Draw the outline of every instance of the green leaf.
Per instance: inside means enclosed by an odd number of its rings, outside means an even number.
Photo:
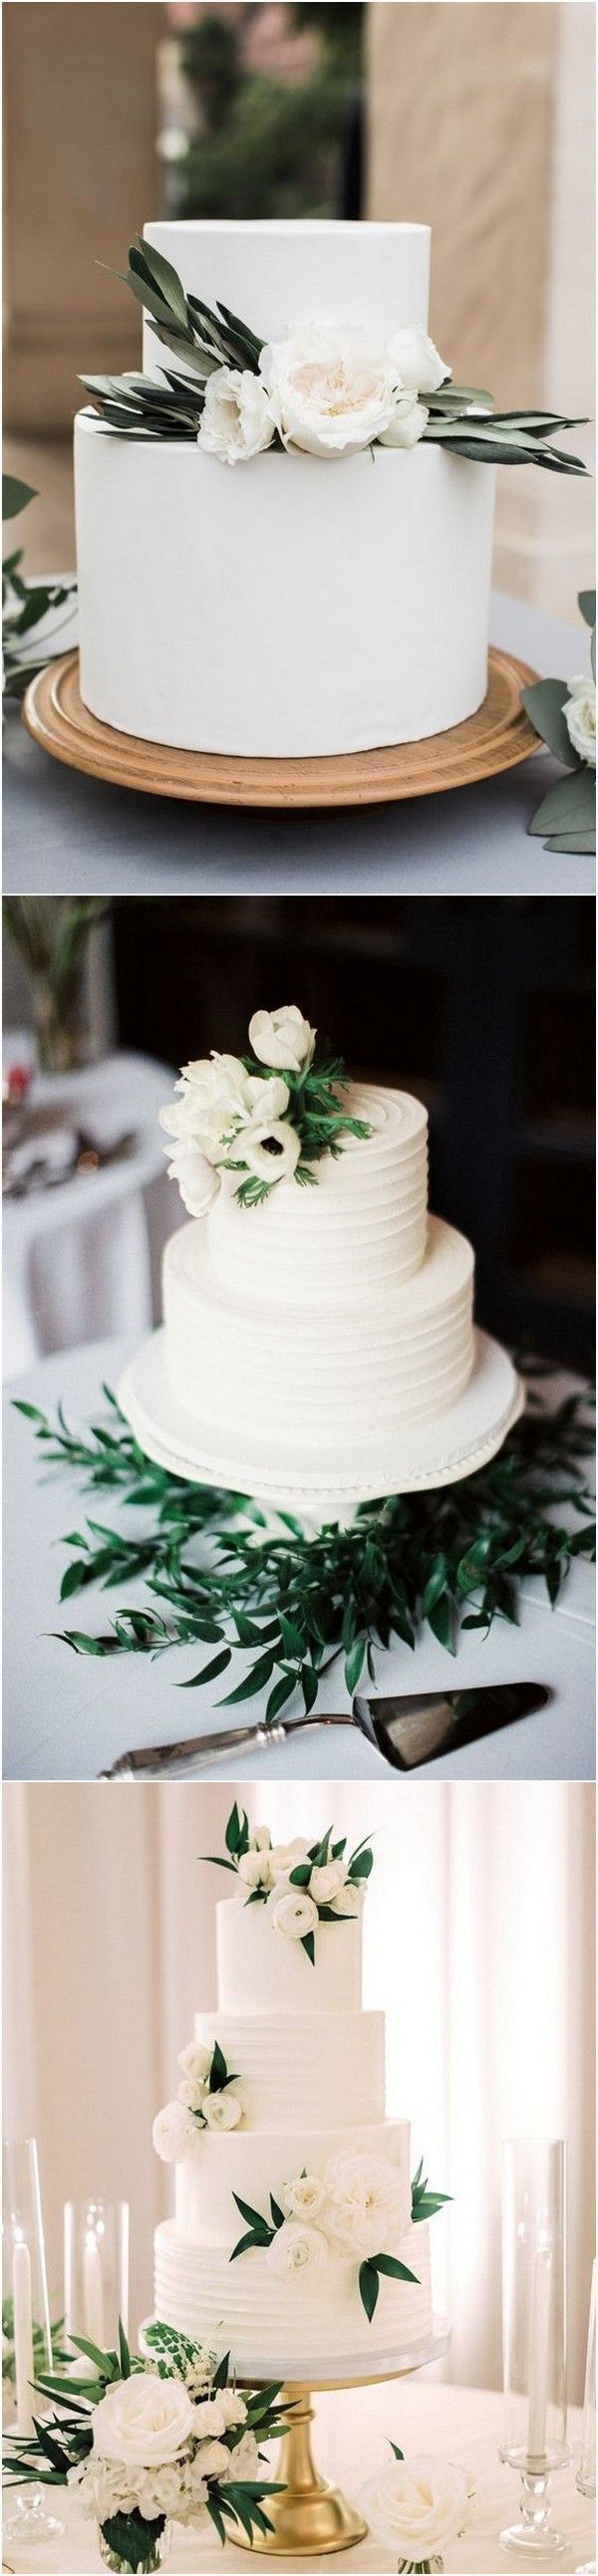
[[[578,604],[582,618],[588,627],[594,630],[596,623],[596,592],[594,588],[581,591],[578,595]]]
[[[570,832],[585,832],[595,825],[595,774],[585,766],[561,779],[546,795],[534,816],[529,828],[532,834],[554,833],[560,829]]]
[[[427,1621],[439,1643],[451,1653],[455,1652],[454,1627],[454,1614],[452,1600],[448,1594],[443,1593],[440,1598],[436,1599],[427,1613]]]
[[[179,319],[184,329],[188,328],[187,300],[178,274],[170,262],[145,239],[139,239],[132,247],[129,253],[130,265],[139,271],[142,265],[167,306]]]
[[[20,513],[37,494],[36,487],[31,486],[20,478],[10,473],[2,474],[2,521],[7,522]]]
[[[409,2269],[397,2259],[388,2254],[378,2254],[373,2258],[378,2273],[393,2279],[399,2279],[419,2286],[418,2277]]]
[[[270,1679],[274,1668],[275,1659],[273,1651],[269,1651],[257,1660],[248,1676],[229,1693],[225,1695],[220,1705],[231,1706],[256,1695],[261,1692]]]
[[[379,2286],[378,2271],[376,2265],[369,2261],[363,2261],[359,2268],[358,2283],[360,2298],[369,2322],[371,2322],[378,2302],[379,2294]]]
[[[565,854],[575,854],[596,855],[596,834],[595,829],[590,832],[574,834],[558,834],[548,837],[545,843],[545,847],[548,851]]]
[[[218,2040],[215,2040],[209,2079],[209,2089],[211,2093],[224,2089],[228,2080],[228,2071],[226,2061]]]
[[[351,1695],[355,1692],[362,1672],[366,1651],[366,1637],[361,1633],[355,1640],[345,1658],[345,1679],[347,1690]]]
[[[525,687],[521,693],[521,701],[540,738],[546,743],[555,756],[569,770],[574,770],[581,764],[573,746],[562,710],[570,694],[568,682],[548,678]]]
[[[192,1688],[203,1687],[218,1677],[229,1665],[231,1658],[231,1649],[227,1646],[209,1662],[202,1670],[178,1686],[182,1688]]]
[[[309,1932],[308,1934],[302,1937],[301,1946],[304,1950],[311,1964],[315,1966],[315,1937],[313,1932]]]

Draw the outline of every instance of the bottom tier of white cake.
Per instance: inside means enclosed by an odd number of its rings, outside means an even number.
[[[387,2354],[428,2338],[432,2324],[429,2236],[426,2222],[410,2229],[396,2253],[418,2279],[414,2284],[381,2277],[378,2302],[369,2322],[358,2289],[358,2260],[332,2257],[325,2267],[278,2277],[261,2251],[251,2251],[231,2262],[224,2248],[201,2246],[169,2221],[158,2226],[155,2237],[155,2315],[166,2323],[220,2350],[229,2350],[238,2373],[289,2371],[307,2361],[335,2362],[344,2356]]]

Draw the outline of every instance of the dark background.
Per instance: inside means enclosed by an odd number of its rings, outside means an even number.
[[[430,1117],[432,1209],[468,1234],[477,1252],[477,1319],[510,1343],[586,1367],[592,1356],[594,1280],[594,907],[590,899],[325,899],[290,898],[121,900],[114,907],[118,1038],[176,1066],[213,1048],[243,1052],[253,1009],[294,1000],[358,1075],[412,1090],[426,1102]]]

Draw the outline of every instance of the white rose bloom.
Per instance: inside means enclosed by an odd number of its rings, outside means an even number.
[[[266,2253],[265,2259],[270,2268],[277,2274],[285,2276],[310,2269],[322,2268],[330,2257],[326,2239],[322,2231],[307,2223],[286,2220],[276,2232]]]
[[[318,457],[332,459],[354,454],[379,438],[391,418],[399,375],[389,349],[375,341],[362,326],[313,324],[262,350],[260,366],[280,433],[286,445],[293,445]]]
[[[458,2468],[425,2454],[408,2461],[394,2460],[364,2487],[361,2500],[370,2529],[399,2558],[419,2565],[441,2553],[462,2531],[467,2518],[468,2484],[466,2475]]]
[[[261,1010],[254,1014],[249,1024],[249,1039],[257,1060],[267,1065],[298,1073],[312,1060],[315,1044],[316,1032],[305,1019],[296,1005],[281,1006],[271,1012]]]
[[[251,1849],[241,1856],[238,1865],[238,1875],[244,1885],[251,1889],[262,1887],[269,1889],[271,1885],[270,1854],[264,1850]]]
[[[412,391],[405,390],[398,393],[390,424],[381,437],[380,443],[386,447],[398,449],[410,449],[421,440],[428,418],[428,409]]]
[[[230,2453],[226,2445],[217,2438],[203,2445],[200,2454],[200,2466],[203,2479],[218,2478],[229,2471]]]
[[[401,2241],[410,2225],[411,2213],[411,2184],[391,2162],[359,2154],[339,2156],[328,2161],[323,2178],[326,2194],[326,2229],[343,2252],[362,2258],[381,2252],[392,2251]]]
[[[285,2186],[282,2196],[285,2208],[290,2217],[310,2221],[319,2217],[324,2207],[326,2195],[320,2178],[306,2173]]]
[[[104,2397],[92,2411],[93,2451],[101,2459],[123,2465],[150,2469],[173,2461],[189,2441],[195,2430],[195,2411],[182,2381],[161,2379],[155,2372],[141,2371],[109,2387]]]
[[[198,2084],[202,2084],[209,2074],[213,2055],[213,2047],[192,2039],[179,2054],[178,2063],[184,2075]]]
[[[207,382],[204,407],[197,440],[198,446],[229,465],[252,459],[271,445],[276,425],[263,378],[250,370],[240,370],[224,366],[213,371]]]
[[[190,1142],[180,1140],[171,1154],[167,1167],[169,1177],[177,1183],[184,1206],[192,1217],[202,1216],[207,1210],[219,1188],[219,1179],[210,1162],[199,1147]]]
[[[258,1128],[251,1128],[245,1131],[242,1141],[243,1161],[253,1174],[273,1185],[284,1178],[290,1178],[295,1170],[300,1157],[300,1139],[289,1120],[267,1122]]]
[[[227,2388],[219,2392],[219,2404],[222,2420],[223,2429],[232,2429],[245,2423],[247,2412],[247,2403],[241,2394],[233,2388]]]
[[[205,2398],[194,2406],[194,2430],[197,2440],[212,2437],[218,2438],[229,2426],[230,2420],[226,2405],[227,2392],[223,2390]]]
[[[309,1894],[302,1890],[282,1887],[275,1889],[268,1902],[268,1910],[273,1926],[289,1938],[298,1942],[317,1930],[319,1921],[317,1908]]]
[[[307,1863],[308,1855],[308,1843],[304,1838],[298,1837],[286,1845],[275,1845],[270,1852],[270,1866],[273,1883],[283,1879],[287,1880],[293,1868]]]
[[[436,391],[452,372],[440,356],[432,340],[422,327],[415,324],[393,333],[388,345],[388,354],[396,369],[398,382],[406,389],[423,395]]]
[[[571,741],[579,756],[592,768],[596,768],[596,694],[595,683],[592,677],[578,676],[569,683],[570,695],[563,705],[563,713]]]
[[[202,2104],[202,2114],[207,2127],[212,2130],[230,2131],[239,2125],[244,2115],[244,2097],[230,2086],[225,2089],[206,2094]]]
[[[336,1859],[322,1866],[315,1866],[312,1870],[309,1886],[309,1891],[316,1903],[331,1904],[333,1900],[343,1890],[347,1876],[347,1864],[341,1859]]]
[[[168,2104],[158,2112],[154,2121],[152,2134],[154,2149],[164,2162],[178,2162],[192,2149],[197,2140],[197,2132],[191,2112],[179,2099]]]
[[[341,1917],[355,1917],[360,1914],[362,1897],[360,1888],[347,1881],[331,1901],[334,1913]]]

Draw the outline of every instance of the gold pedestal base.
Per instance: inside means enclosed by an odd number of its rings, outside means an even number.
[[[313,2412],[310,2392],[304,2385],[285,2383],[281,2402],[289,2412],[289,2430],[282,2436],[275,2474],[285,2489],[263,2503],[273,2529],[253,2542],[253,2555],[321,2557],[355,2545],[367,2536],[367,2526],[340,2492],[320,2478],[312,2456],[310,2434]],[[241,2548],[248,2549],[252,2546],[240,2528],[226,2536]]]

